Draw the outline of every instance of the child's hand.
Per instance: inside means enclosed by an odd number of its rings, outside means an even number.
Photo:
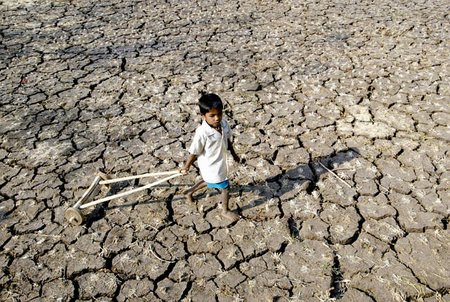
[[[182,175],[187,175],[190,168],[192,164],[197,158],[197,156],[192,154],[190,154],[187,161],[186,162],[183,166],[179,171]]]

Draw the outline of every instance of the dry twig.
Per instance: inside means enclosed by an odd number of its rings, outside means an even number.
[[[351,187],[351,185],[346,182],[346,181],[341,178],[335,173],[320,162],[318,163],[329,172],[332,174],[342,182],[348,186],[350,189]]]
[[[177,261],[166,260],[161,258],[154,252],[151,244],[149,244],[149,247],[150,251],[155,257],[156,258],[161,261],[166,262],[173,263]]]

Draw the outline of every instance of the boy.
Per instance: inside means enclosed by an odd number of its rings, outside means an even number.
[[[202,124],[196,130],[193,140],[189,149],[190,154],[184,166],[180,171],[186,176],[193,162],[198,158],[198,164],[203,180],[197,183],[189,189],[184,191],[183,193],[189,201],[193,202],[193,193],[205,187],[219,189],[221,192],[220,200],[221,198],[222,215],[228,219],[235,221],[239,219],[239,215],[229,210],[229,189],[230,185],[227,176],[227,150],[229,150],[235,161],[239,162],[240,160],[233,147],[230,140],[231,130],[227,122],[223,118],[223,104],[219,96],[215,94],[203,94],[199,100],[199,106],[202,119]]]

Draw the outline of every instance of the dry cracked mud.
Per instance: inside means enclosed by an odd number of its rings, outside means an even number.
[[[113,0],[48,1],[0,0],[0,301],[450,301],[450,236],[448,225],[450,210],[450,67],[449,2],[445,0],[378,1],[324,0],[175,1]],[[82,196],[99,169],[113,177],[173,170],[181,166],[194,130],[199,122],[196,101],[201,91],[217,92],[226,103],[225,113],[233,129],[236,149],[246,163],[231,165],[231,205],[243,218],[233,223],[221,218],[216,191],[202,191],[194,204],[187,202],[180,193],[198,179],[197,171],[145,191],[82,210],[87,220],[79,227],[64,220],[64,212]],[[145,180],[103,187],[98,197],[146,184]]]

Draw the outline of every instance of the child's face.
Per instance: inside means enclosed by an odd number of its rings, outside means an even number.
[[[202,115],[203,120],[204,120],[211,126],[215,128],[218,128],[222,119],[222,114],[223,116],[222,110],[216,108],[212,108],[210,111]]]

